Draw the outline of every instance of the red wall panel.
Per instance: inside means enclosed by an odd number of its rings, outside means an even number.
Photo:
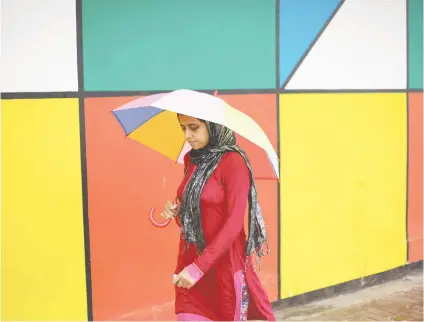
[[[409,93],[408,101],[409,103],[409,131],[408,135],[409,143],[408,185],[408,239],[409,247],[408,262],[415,262],[423,259],[423,93]]]
[[[93,298],[93,314],[95,320],[174,320],[174,293],[171,281],[177,255],[178,229],[174,223],[164,229],[159,229],[152,226],[148,219],[148,213],[152,207],[156,208],[157,219],[165,201],[173,199],[177,187],[182,177],[182,167],[158,153],[126,137],[110,111],[135,97],[119,97],[117,98],[90,98],[85,100],[86,132],[88,179],[88,203],[90,234],[92,288]],[[262,205],[267,225],[271,249],[272,253],[264,259],[260,275],[272,301],[277,299],[277,253],[278,255],[277,181],[260,181],[258,183],[259,199]],[[233,95],[224,97],[229,103],[255,118],[267,133],[275,147],[277,146],[276,109],[275,95]],[[272,171],[265,156],[256,153],[253,144],[241,140],[241,144],[251,158],[256,175],[267,175]]]

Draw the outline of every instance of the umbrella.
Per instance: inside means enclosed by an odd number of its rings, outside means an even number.
[[[183,157],[191,148],[186,141],[175,114],[178,113],[224,125],[261,148],[266,154],[275,176],[279,180],[279,162],[278,157],[272,145],[264,131],[252,118],[231,106],[222,99],[213,95],[186,89],[181,89],[170,92],[155,94],[133,100],[113,110],[112,112],[125,132],[126,136],[143,144],[179,163],[183,163]]]

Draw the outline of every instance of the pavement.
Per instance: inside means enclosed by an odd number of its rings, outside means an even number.
[[[275,308],[275,314],[277,321],[423,321],[423,276],[422,271],[416,271],[409,274],[401,279],[390,281],[383,284],[376,285],[351,293],[344,294],[334,297],[309,303],[301,306],[280,308]]]

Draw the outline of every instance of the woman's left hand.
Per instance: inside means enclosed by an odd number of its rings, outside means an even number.
[[[187,267],[186,267],[177,275],[175,277],[173,281],[173,285],[174,284],[178,287],[189,289],[195,284],[195,280],[194,279],[189,273]]]

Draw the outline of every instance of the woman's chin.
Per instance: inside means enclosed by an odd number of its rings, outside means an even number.
[[[192,150],[200,150],[206,146],[202,146],[195,144],[193,145],[191,145]]]

